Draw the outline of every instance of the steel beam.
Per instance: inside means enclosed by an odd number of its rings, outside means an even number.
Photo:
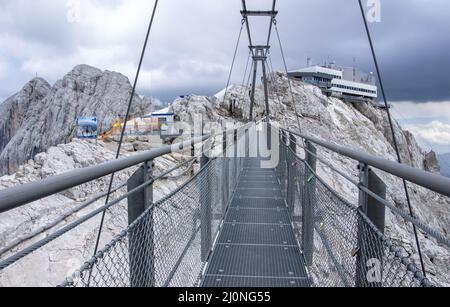
[[[249,42],[250,45],[254,45],[252,43],[252,40],[250,28],[249,21],[247,16],[243,16],[246,26]],[[243,11],[247,11],[246,2],[245,0],[242,0],[242,3]],[[254,57],[254,52],[252,49],[252,54]]]
[[[267,42],[267,45],[270,45],[271,35],[272,33],[273,23],[275,19],[275,16],[272,16],[270,20],[269,30]],[[276,7],[276,0],[273,0],[272,11],[275,11]]]
[[[131,287],[155,287],[154,241],[153,218],[153,210],[152,208],[143,221],[132,227],[128,235],[129,243],[130,279]],[[128,219],[129,225],[133,224],[137,219],[143,215],[153,202],[153,185],[150,185],[139,192],[128,196]],[[153,169],[154,165],[153,160],[147,162],[133,174],[128,181],[127,186],[129,192],[140,186],[151,179],[153,175]]]
[[[302,234],[303,250],[305,259],[307,266],[311,266],[313,264],[314,242],[314,224],[316,201],[316,178],[313,172],[316,172],[317,158],[316,160],[317,150],[310,142],[306,142],[307,149],[306,154],[306,162],[311,169],[307,167],[305,180],[304,184],[305,188],[305,197],[303,201],[302,207],[303,229]]]
[[[241,13],[243,17],[255,16],[260,17],[275,17],[278,15],[278,11],[254,11],[243,10]]]
[[[266,60],[263,60],[262,63],[263,78],[264,88],[265,101],[266,111],[266,115],[269,119],[270,115],[269,96],[269,95],[267,79],[266,64]]]
[[[199,178],[200,178],[200,192],[201,206],[200,210],[201,234],[201,262],[206,262],[207,261],[212,248],[212,202],[211,195],[210,172],[210,168],[208,167],[209,159],[206,152],[205,153],[205,146],[203,149],[203,153],[200,160],[200,166],[203,171]]]
[[[356,264],[356,274],[355,278],[357,287],[382,287],[382,275],[384,247],[378,235],[374,235],[375,231],[370,227],[365,217],[373,223],[379,232],[384,233],[385,225],[385,207],[381,202],[364,192],[360,192],[359,200],[358,231],[358,240]],[[363,163],[359,165],[360,177],[360,184],[382,198],[386,200],[386,185],[367,165]]]
[[[256,86],[257,70],[257,66],[258,62],[255,60],[253,60],[254,64],[253,65],[254,69],[253,74],[253,78],[251,94],[250,101],[250,113],[249,117],[250,121],[253,121],[253,114],[255,102],[255,94]]]

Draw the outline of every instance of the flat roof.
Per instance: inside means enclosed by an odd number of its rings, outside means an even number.
[[[154,112],[145,116],[151,116],[171,116],[175,115],[174,113],[170,111],[170,107],[168,107]]]
[[[340,85],[356,87],[358,88],[370,90],[376,90],[378,89],[377,86],[369,84],[364,83],[356,82],[340,79],[333,79],[331,83],[332,87],[335,84]]]
[[[335,69],[328,68],[320,66],[312,66],[310,67],[309,67],[297,70],[291,71],[288,73],[320,73],[335,76],[343,77],[343,72],[339,70]]]

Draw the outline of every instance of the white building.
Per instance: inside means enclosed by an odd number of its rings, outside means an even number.
[[[371,75],[367,75],[367,78],[363,79],[361,77],[361,82],[352,81],[344,79],[344,69],[335,68],[334,66],[327,67],[319,66],[313,66],[289,72],[289,77],[295,79],[318,86],[322,89],[325,94],[332,96],[354,101],[367,100],[375,100],[378,96],[378,89]],[[362,73],[358,72],[358,76]],[[355,70],[354,77],[356,74]]]
[[[148,118],[158,119],[158,121],[160,129],[162,135],[175,135],[175,115],[174,113],[170,111],[170,107],[166,108],[158,111],[156,111],[146,116]]]

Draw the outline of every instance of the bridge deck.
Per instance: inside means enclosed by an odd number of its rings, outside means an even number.
[[[282,195],[278,179],[274,169],[260,169],[260,159],[247,159],[230,207],[225,218],[223,227],[219,235],[202,284],[205,287],[304,287],[310,285],[305,267],[289,216],[285,200]]]

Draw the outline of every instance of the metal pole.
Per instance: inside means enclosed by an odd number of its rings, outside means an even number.
[[[262,60],[263,81],[264,85],[265,104],[266,108],[266,115],[269,120],[270,114],[269,97],[268,84],[267,79],[266,64],[266,60]]]
[[[272,129],[271,124],[268,118],[266,119],[267,121],[266,126],[267,134],[266,138],[267,144],[267,149],[270,151],[272,148]]]
[[[191,148],[191,157],[195,157],[195,145],[196,144],[192,143]],[[195,134],[194,129],[191,133],[191,139],[193,140],[195,138]],[[192,166],[191,173],[191,177],[193,177],[195,173],[194,169]]]
[[[305,174],[306,174],[305,183],[305,200],[303,206],[302,205],[303,211],[302,217],[303,219],[303,231],[302,233],[303,249],[307,267],[313,265],[314,239],[314,215],[316,204],[316,180],[315,176],[307,166]],[[311,168],[316,173],[316,160],[317,150],[310,142],[306,142],[306,162]]]
[[[233,189],[234,189],[237,183],[237,179],[239,170],[238,171],[239,166],[238,159],[238,131],[236,128],[234,131],[234,168]]]
[[[222,193],[223,204],[222,205],[222,212],[225,214],[229,200],[229,194],[228,196],[229,188],[229,162],[227,154],[227,146],[228,148],[227,139],[227,132],[223,132],[223,144],[222,148],[223,152],[222,177],[223,178]]]
[[[200,161],[200,168],[203,173],[199,176],[200,184],[201,212],[201,258],[202,262],[206,262],[209,256],[212,246],[212,211],[211,194],[210,173],[211,169],[207,166],[210,160],[208,157],[207,149],[209,148],[209,144],[205,144],[202,151],[203,151]]]
[[[286,147],[287,149],[286,140],[286,132],[282,130],[281,131],[281,138],[280,153],[281,181],[282,189],[282,193],[283,197],[287,197],[287,191],[288,171],[287,164]]]
[[[253,63],[254,61],[253,68],[254,66],[253,73],[253,80],[251,93],[250,98],[251,103],[250,104],[250,115],[249,117],[250,121],[253,121],[254,117],[253,117],[255,102],[256,81],[257,75],[257,66],[258,62],[253,58]]]
[[[290,135],[289,139],[290,141],[289,145],[291,149],[294,153],[297,153],[297,139],[294,135]]]
[[[138,224],[132,228],[129,234],[129,250],[130,272],[130,287],[155,287],[155,274],[154,249],[153,210],[151,210],[143,220]],[[130,225],[136,221],[150,207],[153,202],[153,185],[149,185],[148,187],[138,192],[128,196],[128,221]],[[128,192],[143,184],[151,179],[153,175],[153,160],[150,160],[137,170],[134,174],[128,181],[127,186]]]
[[[296,198],[295,189],[295,181],[296,171],[294,168],[295,166],[289,164],[292,162],[289,158],[288,161],[288,182],[287,199],[289,211],[292,217],[294,215],[295,209],[295,196]],[[296,139],[295,137],[291,135],[290,137],[290,141],[289,146],[295,156],[296,153],[297,146],[296,143]],[[289,156],[293,156],[290,152]]]
[[[358,245],[356,265],[356,287],[382,287],[382,274],[384,249],[382,243],[378,237],[363,218],[363,214],[374,224],[381,233],[384,233],[385,227],[385,206],[376,199],[364,192],[361,192],[359,200],[359,208],[360,214],[358,222]],[[361,163],[359,166],[360,174],[360,184],[366,187],[380,197],[386,200],[386,184],[365,164]]]
[[[245,158],[251,157],[250,156],[250,128],[249,128],[245,130]]]

